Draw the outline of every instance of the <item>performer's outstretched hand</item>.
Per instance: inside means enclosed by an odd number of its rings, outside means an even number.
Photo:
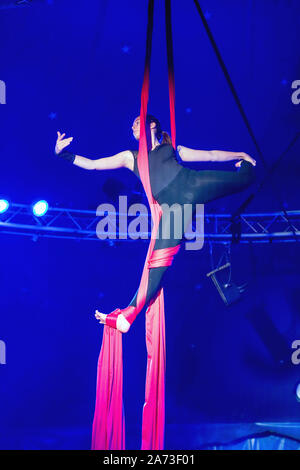
[[[67,146],[70,144],[73,139],[73,137],[65,138],[64,140],[65,133],[61,134],[58,130],[57,132],[57,136],[58,135],[55,147],[55,153],[58,154]]]
[[[124,333],[128,332],[129,329],[131,325],[130,324],[121,313],[117,318],[117,325],[116,323],[117,328],[120,332]],[[107,315],[100,312],[96,309],[95,317],[101,324],[105,324],[106,322],[105,320]]]

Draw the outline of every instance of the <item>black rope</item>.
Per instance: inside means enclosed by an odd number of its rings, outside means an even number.
[[[194,0],[195,4],[204,26],[210,41],[215,52],[220,65],[233,95],[246,126],[251,137],[253,141],[257,151],[266,169],[267,165],[259,145],[256,139],[253,131],[239,98],[227,69],[210,29],[199,3],[198,0]]]
[[[236,211],[233,215],[233,217],[237,216],[239,214],[243,211],[245,210],[245,209],[252,200],[257,193],[258,193],[268,180],[269,178],[274,172],[283,158],[291,149],[295,144],[299,138],[300,136],[300,132],[298,132],[286,148],[280,155],[276,161],[272,164],[264,178],[261,181],[257,187],[256,191],[252,193]],[[283,209],[283,211],[288,219],[285,209]]]
[[[215,52],[220,65],[236,102],[240,112],[258,153],[265,167],[265,171],[268,170],[263,181],[258,185],[258,189],[249,196],[239,207],[232,216],[232,223],[234,224],[241,213],[250,203],[254,197],[273,171],[283,157],[295,143],[299,137],[300,133],[297,134],[288,147],[273,165],[268,169],[265,160],[255,136],[239,98],[218,48],[202,10],[198,0],[194,0],[195,5],[200,16],[207,34]],[[289,223],[293,232],[295,240],[299,242],[299,238],[296,233],[294,226],[293,226],[278,194],[275,191],[275,195],[282,209],[281,209]]]
[[[153,24],[154,8],[154,0],[149,0],[148,5],[148,17],[147,32],[146,45],[145,66],[145,70],[148,66],[150,70],[150,67],[151,58],[152,44]]]

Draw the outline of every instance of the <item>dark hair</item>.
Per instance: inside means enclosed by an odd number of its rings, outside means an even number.
[[[161,125],[159,120],[152,115],[148,114],[147,114],[146,118],[146,122],[150,124],[152,122],[154,122],[156,125],[156,130],[157,138],[160,142],[161,139],[161,144],[166,143],[172,145],[171,137],[170,137],[168,133],[164,131],[162,131]]]

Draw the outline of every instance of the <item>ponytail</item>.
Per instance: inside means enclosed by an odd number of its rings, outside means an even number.
[[[167,132],[163,131],[162,132],[162,139],[161,143],[163,144],[167,144],[172,145],[172,141],[171,138]]]
[[[146,122],[150,124],[152,122],[154,122],[156,125],[156,135],[158,140],[161,141],[161,144],[167,144],[172,145],[172,141],[171,138],[167,132],[163,131],[162,132],[160,121],[155,117],[153,115],[147,114],[146,118]]]

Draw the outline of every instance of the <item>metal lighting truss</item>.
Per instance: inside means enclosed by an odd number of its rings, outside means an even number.
[[[96,211],[58,208],[49,208],[45,216],[39,217],[33,214],[31,205],[17,204],[11,204],[8,210],[0,215],[0,233],[29,236],[36,240],[43,237],[83,240],[105,241],[110,244],[125,241],[135,241],[136,239],[118,231],[116,226],[114,232],[105,232],[105,239],[101,238],[101,233],[96,228],[102,217],[96,215]],[[287,211],[289,222],[283,212],[259,213],[249,213],[241,214],[238,220],[239,232],[239,242],[244,243],[293,242],[299,240],[300,232],[300,211]],[[214,243],[230,242],[232,238],[232,214],[204,214],[204,238]],[[149,241],[151,232],[140,234],[140,238],[144,241]],[[115,212],[117,222],[119,215],[127,215],[127,223],[129,223],[133,216]],[[150,218],[150,213],[145,213],[144,216]],[[123,239],[119,237],[123,235]]]

